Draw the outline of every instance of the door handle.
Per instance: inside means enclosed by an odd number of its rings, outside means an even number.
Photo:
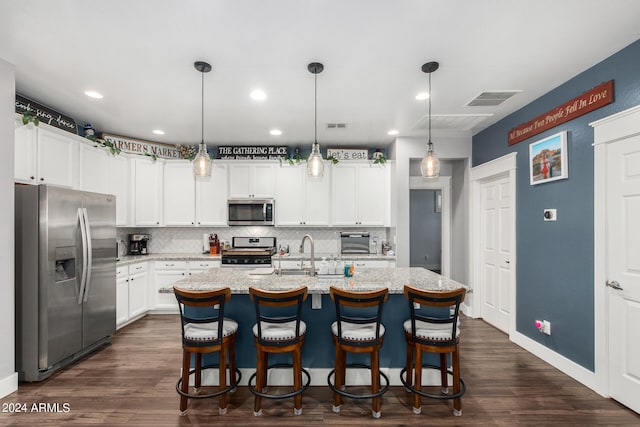
[[[608,280],[607,279],[606,286],[607,286],[617,290],[623,290],[623,289],[617,281],[613,280],[614,281]]]

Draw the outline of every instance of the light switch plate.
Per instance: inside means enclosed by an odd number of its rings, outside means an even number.
[[[322,308],[322,304],[321,300],[322,296],[323,295],[314,293],[314,294],[310,295],[312,296],[312,309],[320,309]]]

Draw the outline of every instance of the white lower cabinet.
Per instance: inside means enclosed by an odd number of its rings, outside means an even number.
[[[118,329],[145,314],[148,309],[147,303],[148,285],[148,278],[147,263],[145,262],[117,268],[116,273],[116,326]]]
[[[118,267],[116,275],[116,327],[119,328],[126,324],[129,318],[128,313],[128,303],[129,299],[128,292],[128,267]]]
[[[155,271],[155,279],[153,284],[150,288],[152,292],[155,303],[153,309],[160,312],[178,313],[178,306],[177,301],[173,293],[160,293],[159,290],[172,285],[176,282],[190,275],[205,271],[210,268],[215,268],[220,266],[220,261],[216,260],[188,261],[177,261],[170,260],[166,261],[157,261],[154,263]]]
[[[178,306],[177,301],[173,293],[159,293],[160,289],[171,285],[187,276],[188,268],[186,261],[157,261],[154,263],[155,269],[155,277],[154,284],[149,288],[152,290],[154,301],[153,309],[161,311],[178,312]]]

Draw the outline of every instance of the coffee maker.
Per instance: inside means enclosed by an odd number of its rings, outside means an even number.
[[[150,239],[150,234],[129,234],[129,255],[148,255],[148,248],[147,246]]]

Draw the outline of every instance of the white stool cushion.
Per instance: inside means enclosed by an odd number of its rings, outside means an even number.
[[[262,321],[261,324],[262,339],[275,341],[280,340],[290,340],[296,338],[296,321],[294,321],[283,323],[275,323]],[[300,321],[300,329],[299,327],[300,336],[304,335],[306,331],[306,325],[304,321]],[[258,325],[254,323],[253,330],[254,337],[258,337]]]
[[[424,321],[416,320],[416,336],[423,339],[438,341],[442,341],[451,340],[452,324],[437,324],[429,323]],[[405,332],[411,334],[411,319],[404,321],[403,326]],[[460,327],[460,322],[458,319],[456,331],[456,338],[459,338],[461,332]]]
[[[184,325],[184,335],[186,339],[196,341],[203,341],[218,340],[218,322],[217,322],[199,323],[188,323]],[[232,319],[224,318],[223,323],[223,337],[231,335],[237,332],[238,328],[238,323]]]
[[[342,338],[345,339],[357,341],[370,341],[376,339],[376,322],[374,322],[363,324],[359,324],[343,321],[342,324]],[[331,324],[331,329],[334,336],[338,336],[338,322],[336,321]],[[384,325],[380,324],[380,337],[384,337],[385,329]]]

